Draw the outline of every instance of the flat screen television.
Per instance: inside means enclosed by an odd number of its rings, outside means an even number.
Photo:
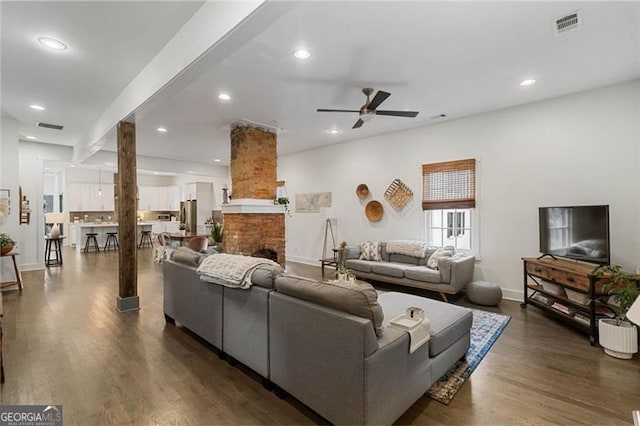
[[[609,205],[597,205],[595,206],[539,207],[540,253],[600,264],[610,264],[609,225]]]

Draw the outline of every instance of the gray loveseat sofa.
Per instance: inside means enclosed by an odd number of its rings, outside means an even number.
[[[457,294],[473,279],[475,256],[458,253],[450,257],[437,260],[437,269],[429,268],[427,264],[428,260],[438,247],[427,247],[425,256],[417,257],[394,253],[388,253],[386,249],[387,242],[380,242],[380,261],[370,260],[360,260],[361,251],[359,247],[350,247],[340,251],[340,260],[359,278],[401,285],[438,292],[444,301],[447,301],[447,294]]]
[[[344,287],[279,273],[269,267],[251,277],[254,285],[246,290],[225,287],[200,280],[196,271],[200,255],[193,255],[193,259],[169,260],[164,262],[164,311],[167,322],[178,322],[203,338],[214,346],[262,375],[267,383],[272,382],[334,424],[391,424],[428,390],[469,348],[472,317],[471,310],[420,297],[398,293],[378,294],[368,283]],[[410,336],[404,331],[388,326],[391,319],[404,312],[408,306],[422,307],[431,321],[431,339],[413,353],[409,353]]]
[[[171,323],[179,323],[198,335],[224,353],[255,371],[265,379],[269,379],[268,344],[268,305],[269,295],[274,289],[274,279],[284,270],[276,266],[259,266],[252,276],[252,286],[248,289],[230,288],[200,280],[196,271],[197,267],[206,255],[184,251],[180,259],[167,260],[163,262],[164,276],[164,299],[163,303],[165,319]]]

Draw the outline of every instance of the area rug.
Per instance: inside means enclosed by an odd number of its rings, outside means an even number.
[[[508,315],[503,315],[480,310],[472,309],[473,317],[473,321],[471,331],[471,344],[464,360],[460,360],[453,366],[449,369],[447,373],[436,382],[432,386],[425,394],[435,400],[446,405],[449,404],[457,392],[488,352],[507,325],[511,317]]]

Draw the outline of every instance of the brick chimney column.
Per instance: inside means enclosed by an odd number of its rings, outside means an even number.
[[[242,123],[232,128],[230,136],[231,142],[231,156],[230,171],[232,182],[232,199],[230,203],[222,206],[224,218],[224,245],[226,253],[249,255],[268,249],[277,253],[277,262],[284,267],[285,263],[285,217],[283,207],[272,204],[276,194],[277,166],[277,135],[271,130]]]
[[[276,190],[277,170],[277,135],[267,129],[240,125],[231,130],[231,156],[230,169],[233,192],[233,199],[274,199]]]

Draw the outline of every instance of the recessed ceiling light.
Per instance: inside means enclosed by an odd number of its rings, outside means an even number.
[[[36,137],[34,136],[26,136],[26,138],[32,140],[36,140]]]
[[[45,107],[36,104],[32,104],[28,106],[31,107],[29,108],[36,110],[41,111],[45,110]]]
[[[301,49],[297,50],[293,53],[296,59],[307,59],[311,56],[310,52],[305,49]]]
[[[218,99],[222,100],[227,101],[231,99],[230,95],[229,95],[225,93],[221,93],[218,95]]]
[[[70,166],[69,167],[73,168],[76,166],[74,164],[70,164]]]
[[[157,130],[158,132],[165,133],[167,132],[167,129],[163,127],[158,127]]]
[[[212,161],[216,162],[220,162],[221,160],[217,158]]]
[[[341,132],[341,130],[333,128],[334,129],[329,129],[327,132],[330,134],[334,135],[342,133]]]
[[[530,86],[536,83],[536,80],[534,79],[526,79],[520,82],[520,86],[525,87]]]
[[[68,48],[65,44],[58,40],[52,38],[46,37],[42,37],[38,38],[38,40],[41,44],[51,49],[58,50],[65,50]]]

